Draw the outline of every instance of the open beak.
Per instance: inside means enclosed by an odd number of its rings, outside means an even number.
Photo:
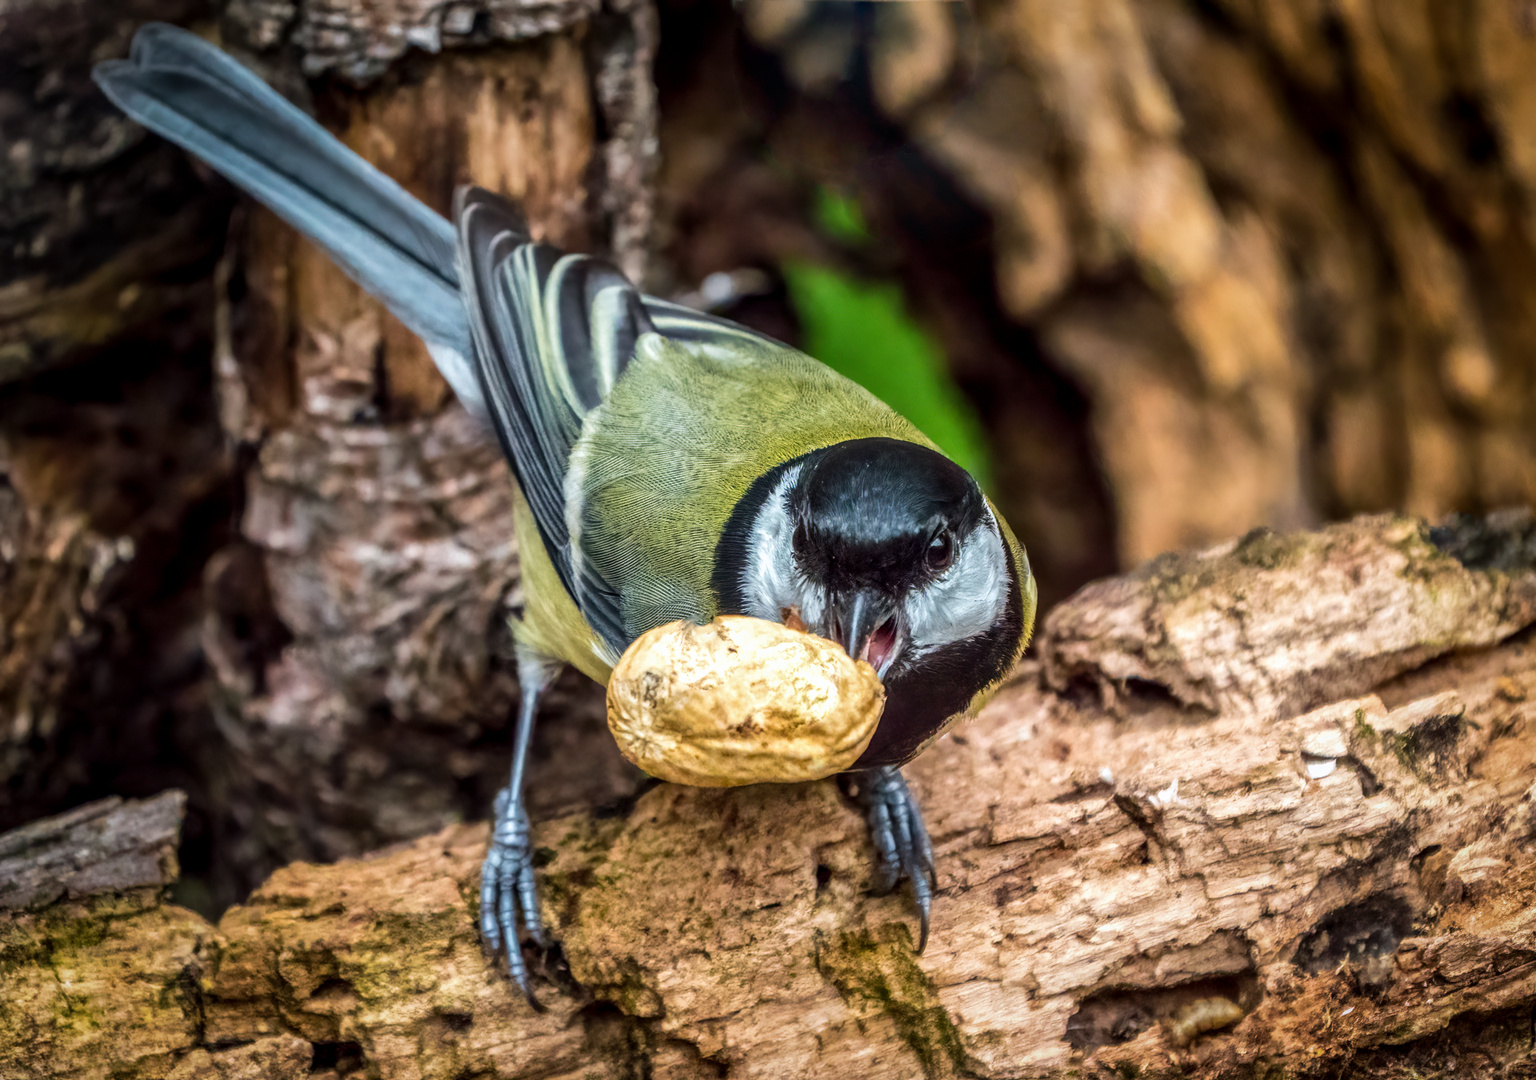
[[[890,597],[873,590],[859,590],[833,597],[829,606],[827,623],[829,636],[843,646],[850,656],[868,662],[883,677],[899,651],[900,628],[895,604]]]

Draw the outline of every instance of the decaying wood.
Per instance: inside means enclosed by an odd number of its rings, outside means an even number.
[[[165,337],[165,329],[208,301],[207,277],[219,246],[226,201],[200,183],[183,155],[147,135],[106,101],[89,78],[93,61],[125,52],[132,30],[148,19],[183,22],[203,13],[199,0],[137,0],[105,5],[82,0],[16,0],[0,7],[0,142],[5,154],[0,171],[0,384],[92,354],[130,334]]]
[[[0,910],[21,910],[45,907],[61,898],[80,899],[108,892],[121,894],[153,889],[173,883],[177,875],[176,852],[186,797],[174,790],[146,801],[125,804],[114,797],[6,833],[0,841]]]
[[[226,537],[230,514],[229,465],[211,405],[206,357],[184,364],[166,363],[157,341],[131,340],[113,346],[96,359],[0,392],[0,827],[8,828],[110,791],[143,796],[168,783],[157,755],[172,750],[186,730],[207,730],[198,634],[201,563]]]
[[[0,5],[0,426],[0,827],[8,827],[108,790],[141,793],[147,788],[121,778],[174,740],[174,730],[197,706],[196,600],[198,570],[217,534],[228,471],[208,400],[207,349],[213,296],[209,280],[225,230],[229,198],[205,184],[185,156],[147,135],[106,101],[89,78],[93,61],[124,52],[134,28],[151,18],[185,23],[205,10],[196,0],[132,0],[111,4],[18,0]]]
[[[0,812],[34,794],[45,779],[33,771],[56,761],[52,750],[64,721],[60,703],[81,656],[96,653],[102,628],[94,617],[105,577],[122,564],[124,552],[110,539],[92,532],[82,514],[67,515],[60,520],[29,514],[25,502],[10,482],[0,486],[0,614],[0,697],[7,720],[0,732],[0,780],[6,797],[0,799]],[[15,809],[3,819],[14,823]]]
[[[1460,1053],[1460,1075],[1502,1075],[1530,1050],[1525,1016],[1536,1001],[1532,836],[1536,834],[1536,529],[1528,519],[1433,532],[1408,519],[1374,518],[1296,536],[1255,536],[1087,589],[1047,620],[1040,653],[975,721],[952,733],[909,768],[937,845],[940,880],[930,949],[915,957],[908,899],[871,896],[871,852],[860,815],[833,783],[714,791],[661,785],[641,795],[625,815],[559,817],[538,824],[545,906],[568,965],[537,987],[548,1011],[534,1013],[484,961],[475,934],[476,881],[486,827],[465,824],[362,860],[285,867],[215,927],[180,909],[77,896],[0,922],[6,994],[0,1009],[0,1072],[25,1076],[294,1076],[364,1067],[377,1076],[666,1077],[1401,1076]],[[1201,613],[1213,629],[1198,651],[1181,632]]]

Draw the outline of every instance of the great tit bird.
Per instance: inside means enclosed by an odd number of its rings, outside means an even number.
[[[705,621],[726,612],[783,621],[790,613],[877,668],[888,691],[884,714],[858,763],[883,887],[911,881],[921,915],[920,949],[926,940],[934,876],[931,846],[918,809],[898,770],[959,717],[973,712],[1017,662],[1032,628],[1037,593],[1024,551],[973,479],[873,395],[809,357],[739,325],[643,294],[610,264],[533,241],[517,208],[480,188],[459,190],[450,223],[420,203],[227,55],[183,29],[149,24],[135,35],[130,59],[100,64],[94,76],[108,97],[133,118],[203,159],[316,243],[423,340],[461,402],[493,425],[518,482],[513,521],[520,541],[526,609],[513,627],[521,689],[510,783],[496,799],[493,839],[482,873],[482,936],[526,994],[529,984],[518,931],[545,946],[522,783],[538,698],[562,662],[603,683],[628,644],[650,628],[678,619]]]

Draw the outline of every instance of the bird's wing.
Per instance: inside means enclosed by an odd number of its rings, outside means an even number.
[[[571,455],[587,415],[605,399],[634,354],[637,338],[653,329],[640,293],[615,267],[595,257],[569,254],[530,239],[522,216],[511,203],[480,188],[461,188],[455,203],[459,267],[487,409],[517,476],[560,579],[593,629],[617,652],[627,645],[617,588],[600,576],[583,572],[573,558],[564,486]]]
[[[750,349],[766,347],[779,349],[788,348],[774,339],[724,318],[651,296],[644,296],[642,301],[656,331],[670,340],[707,347],[746,347]]]
[[[460,195],[456,227],[421,203],[222,51],[184,29],[152,23],[136,33],[129,59],[98,64],[93,75],[107,96],[135,120],[206,161],[320,246],[339,266],[423,339],[460,400],[474,412],[491,416],[562,582],[594,630],[615,650],[628,644],[621,589],[645,591],[663,582],[649,571],[607,571],[584,556],[587,543],[571,544],[571,522],[579,523],[582,507],[566,508],[565,484],[571,453],[590,411],[606,398],[633,357],[638,339],[649,330],[705,356],[783,351],[778,342],[720,318],[640,294],[616,269],[595,258],[567,255],[529,240],[520,215],[510,204],[479,190]],[[650,446],[687,460],[692,450],[661,438]],[[750,443],[756,415],[741,416]],[[650,459],[635,464],[641,471],[659,466]]]

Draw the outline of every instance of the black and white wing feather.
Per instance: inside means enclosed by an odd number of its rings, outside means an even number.
[[[729,348],[743,344],[755,347],[767,345],[777,348],[787,347],[776,340],[721,317],[651,296],[642,296],[645,309],[656,331],[666,338],[712,348]]]
[[[464,188],[455,199],[459,266],[487,408],[562,581],[593,629],[619,653],[627,644],[618,590],[573,558],[565,488],[566,472],[586,414],[600,404],[634,354],[638,337],[654,329],[641,294],[615,267],[595,257],[569,254],[530,239],[523,218],[511,203],[482,189]]]

